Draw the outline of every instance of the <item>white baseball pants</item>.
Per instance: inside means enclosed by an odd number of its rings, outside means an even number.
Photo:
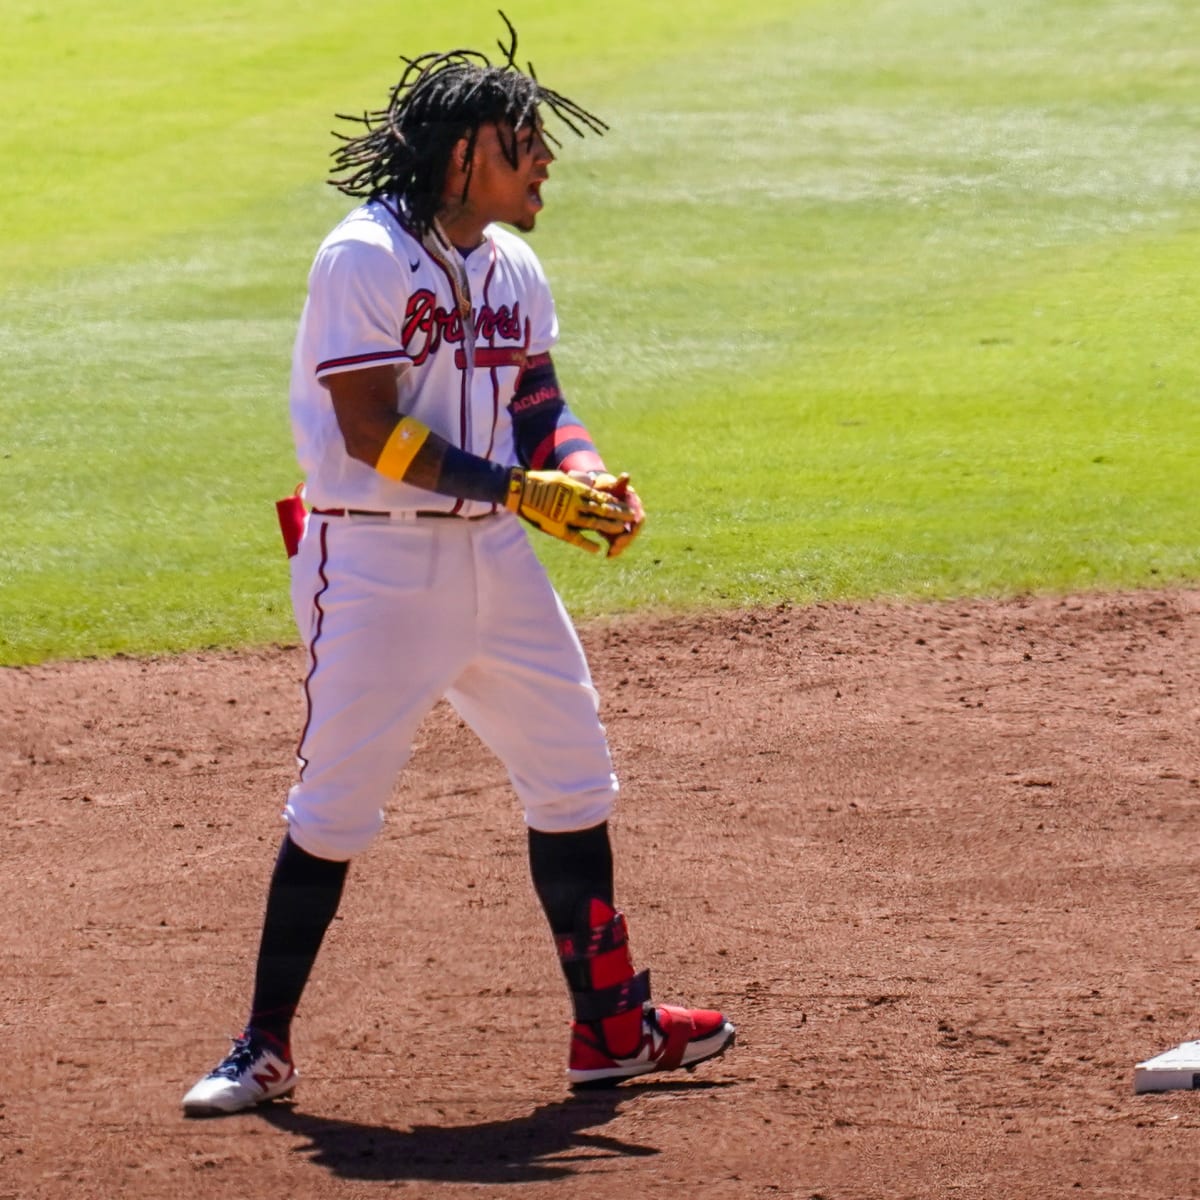
[[[292,601],[300,634],[308,649],[307,718],[298,750],[300,773],[284,808],[290,835],[301,848],[318,857],[344,861],[367,847],[384,823],[384,811],[422,721],[443,695],[506,768],[531,828],[551,833],[589,828],[609,818],[618,787],[586,659],[575,630],[516,516],[502,513],[482,520],[310,515],[298,554],[292,559]]]

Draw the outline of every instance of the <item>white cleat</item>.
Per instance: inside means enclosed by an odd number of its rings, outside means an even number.
[[[263,1041],[250,1034],[235,1039],[229,1054],[212,1072],[197,1082],[181,1101],[184,1115],[190,1117],[216,1116],[239,1112],[290,1093],[300,1077],[290,1060],[277,1054],[266,1046]]]

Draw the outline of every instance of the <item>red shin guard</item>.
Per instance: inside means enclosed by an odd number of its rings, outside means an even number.
[[[623,915],[602,899],[591,898],[578,931],[556,937],[557,948],[571,990],[577,1024],[586,1024],[600,1047],[613,1056],[622,1057],[637,1053],[642,1040],[644,1004],[649,1000],[649,971],[635,974],[629,948],[626,922]]]

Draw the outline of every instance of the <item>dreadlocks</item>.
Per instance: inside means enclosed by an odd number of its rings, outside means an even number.
[[[503,12],[499,12],[509,34],[508,44],[497,41],[504,60],[495,65],[480,51],[462,49],[401,59],[407,65],[385,108],[356,117],[337,113],[338,118],[365,126],[366,132],[356,137],[333,133],[344,143],[332,152],[336,173],[327,182],[349,196],[371,198],[391,196],[403,201],[417,234],[427,233],[441,203],[443,184],[453,147],[465,136],[468,140],[466,161],[470,164],[480,125],[496,122],[506,159],[516,168],[519,154],[518,138],[524,130],[531,138],[539,106],[544,104],[578,137],[588,130],[601,135],[609,126],[577,104],[538,82],[531,62],[524,73],[516,64],[517,32]],[[462,196],[465,201],[470,183],[469,165]],[[544,136],[558,145],[557,139],[545,131]]]

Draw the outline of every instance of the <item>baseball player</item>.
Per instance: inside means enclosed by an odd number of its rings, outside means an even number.
[[[615,906],[608,820],[618,790],[597,697],[577,634],[528,541],[527,524],[589,551],[617,555],[637,536],[645,514],[627,475],[612,475],[561,392],[550,353],[559,335],[554,303],[540,263],[516,231],[533,231],[557,143],[543,124],[543,109],[576,134],[604,132],[604,123],[516,66],[516,33],[505,18],[509,36],[498,64],[470,49],[410,59],[383,109],[352,119],[364,128],[336,149],[334,186],[362,201],[323,241],[313,263],[293,355],[290,410],[304,484],[305,521],[291,562],[293,610],[307,650],[307,717],[298,749],[299,773],[285,804],[286,831],[270,881],[248,1020],[227,1057],[184,1096],[189,1116],[232,1113],[291,1092],[297,1081],[290,1028],[320,946],[339,904],[349,862],[373,840],[420,723],[443,695],[502,762],[524,808],[532,883],[549,921],[574,1007],[567,1066],[570,1085],[611,1084],[648,1072],[692,1067],[732,1046],[736,1031],[721,1013],[653,1003],[647,971],[634,972],[624,915]]]

